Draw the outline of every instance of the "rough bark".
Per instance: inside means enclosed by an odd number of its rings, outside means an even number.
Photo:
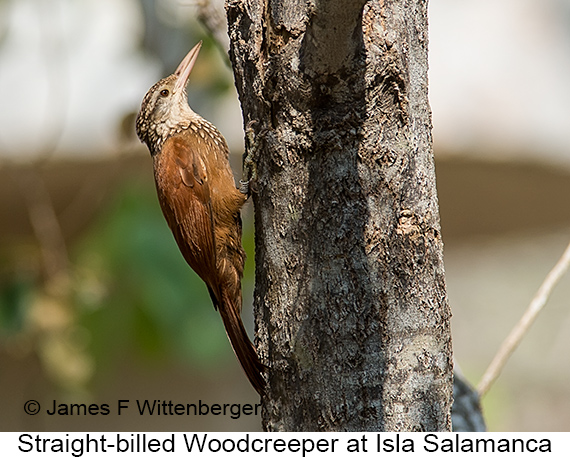
[[[257,344],[263,361],[268,365],[268,391],[263,401],[263,427],[271,431],[382,431],[449,431],[452,390],[450,315],[446,296],[439,217],[431,141],[431,121],[427,93],[427,1],[355,0],[228,0],[227,9],[231,45],[230,54],[246,125],[252,119],[260,152],[254,159],[258,175],[255,194],[256,268],[255,306]]]

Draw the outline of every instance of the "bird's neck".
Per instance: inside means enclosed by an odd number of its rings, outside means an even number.
[[[178,109],[174,112],[171,112],[172,115],[167,117],[165,121],[154,125],[154,130],[151,134],[149,143],[147,143],[152,156],[153,156],[159,153],[167,139],[184,131],[190,129],[194,126],[200,126],[206,121],[200,116],[191,110],[187,104],[185,109]]]

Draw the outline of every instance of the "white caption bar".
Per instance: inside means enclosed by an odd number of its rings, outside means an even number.
[[[570,433],[345,433],[154,433],[150,432],[62,433],[6,432],[0,434],[0,447],[3,455],[16,456],[67,456],[78,457],[98,455],[119,456],[138,454],[159,456],[191,454],[209,456],[246,455],[265,455],[285,457],[320,457],[336,455],[368,455],[375,454],[436,456],[467,455],[535,455],[565,456],[570,455]]]

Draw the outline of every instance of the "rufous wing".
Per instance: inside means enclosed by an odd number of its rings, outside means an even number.
[[[217,266],[212,196],[211,179],[204,161],[197,151],[201,149],[195,142],[200,141],[195,135],[189,138],[173,136],[165,142],[161,151],[155,158],[155,176],[160,204],[169,226],[186,261],[206,283],[214,305],[220,313],[229,339],[233,349],[249,380],[260,395],[264,392],[264,380],[262,374],[264,367],[261,363],[243,325],[240,315],[241,303],[240,281],[244,258],[240,255],[239,271],[232,269],[234,282],[228,280],[228,271],[219,266],[224,265],[223,258]],[[240,221],[238,212],[236,224],[238,243],[241,236]],[[230,283],[235,286],[229,288]]]
[[[198,275],[210,286],[211,282],[209,275],[216,271],[216,251],[214,233],[214,226],[210,193],[210,182],[207,169],[198,152],[198,148],[193,137],[188,138],[173,136],[165,142],[160,154],[155,158],[155,177],[160,204],[166,219],[181,252],[187,262]]]

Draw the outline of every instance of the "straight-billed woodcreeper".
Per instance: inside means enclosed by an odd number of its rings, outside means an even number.
[[[181,252],[187,262],[206,284],[215,308],[219,310],[228,337],[235,353],[249,380],[259,394],[264,390],[263,367],[247,334],[240,316],[242,302],[241,285],[245,256],[241,243],[241,223],[240,210],[248,196],[237,189],[229,162],[229,151],[226,141],[216,127],[194,112],[188,104],[186,89],[188,79],[201,47],[201,41],[186,56],[173,74],[159,81],[149,89],[144,98],[136,122],[137,135],[147,146],[153,159],[155,183],[161,208]]]

